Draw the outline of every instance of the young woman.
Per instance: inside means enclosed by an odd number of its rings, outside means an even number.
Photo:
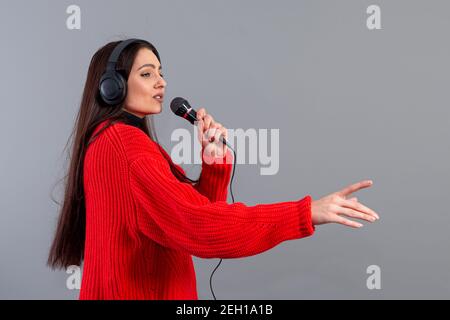
[[[74,138],[64,200],[54,240],[49,254],[48,263],[52,268],[64,268],[84,262],[80,299],[198,299],[192,255],[203,258],[239,258],[251,256],[268,250],[284,241],[303,238],[313,234],[316,225],[333,222],[359,228],[359,223],[346,219],[342,215],[373,221],[379,217],[375,212],[358,202],[356,198],[346,199],[350,194],[371,184],[365,180],[316,201],[309,195],[294,201],[248,206],[243,203],[227,204],[227,189],[232,168],[231,153],[226,146],[217,142],[220,135],[227,137],[227,130],[202,108],[198,112],[200,141],[202,145],[202,171],[198,181],[187,178],[182,168],[173,163],[169,155],[159,144],[154,131],[152,115],[160,113],[167,84],[161,73],[161,60],[156,48],[146,41],[140,40],[131,43],[123,49],[118,59],[116,68],[126,81],[126,94],[114,104],[106,101],[100,93],[99,86],[111,55],[120,42],[109,43],[96,52],[91,61],[78,116],[74,130]]]

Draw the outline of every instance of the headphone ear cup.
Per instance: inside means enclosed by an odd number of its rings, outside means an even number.
[[[100,96],[105,103],[111,106],[120,104],[125,99],[127,92],[127,85],[126,81],[123,76],[119,73],[114,71],[106,71],[102,76],[99,85],[99,90]]]

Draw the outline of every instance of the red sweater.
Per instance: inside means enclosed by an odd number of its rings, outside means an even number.
[[[232,164],[220,163],[208,164],[203,160],[200,182],[194,186],[178,181],[172,173],[168,163],[162,154],[163,150],[139,128],[125,123],[116,123],[102,132],[87,150],[84,163],[84,186],[86,206],[86,232],[85,251],[80,299],[198,299],[192,255],[202,258],[243,258],[267,251],[283,241],[298,239],[312,235],[315,229],[311,220],[311,195],[295,201],[248,206],[243,203],[227,204],[226,199]]]

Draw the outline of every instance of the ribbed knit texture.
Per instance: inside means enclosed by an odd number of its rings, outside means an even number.
[[[116,123],[103,131],[88,148],[84,163],[84,185],[86,205],[86,233],[85,252],[80,299],[198,299],[192,255],[202,258],[241,258],[255,255],[270,249],[284,241],[303,238],[312,235],[315,230],[311,220],[311,195],[295,201],[248,206],[241,202],[227,204],[227,191],[232,168],[232,162],[208,164],[203,160],[200,181],[197,185],[179,182],[172,173],[167,161],[162,154],[163,150],[140,129],[124,123]],[[231,151],[226,155],[232,159]]]

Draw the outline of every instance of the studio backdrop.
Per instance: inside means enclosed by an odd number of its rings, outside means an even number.
[[[217,1],[198,0],[140,1],[99,0],[53,1],[1,0],[0,5],[2,76],[0,80],[2,120],[0,131],[1,147],[0,214],[0,299],[78,299],[82,269],[77,266],[54,272],[46,264],[64,190],[63,178],[67,171],[69,149],[65,148],[74,126],[91,56],[107,42],[140,37],[154,44],[160,53],[167,87],[162,113],[153,117],[159,140],[170,154],[179,143],[179,133],[194,133],[191,124],[173,115],[169,107],[171,99],[178,96],[185,97],[197,109],[202,107],[230,130],[247,132],[247,147],[240,149],[233,185],[234,200],[249,205],[295,200],[309,194],[316,200],[355,182],[372,178],[373,187],[356,192],[357,199],[380,214],[381,220],[358,229],[350,229],[337,224],[318,226],[313,236],[296,241],[287,241],[262,254],[240,259],[224,259],[213,278],[214,291],[218,299],[383,299],[448,298],[450,294],[450,216],[448,206],[450,188],[449,27],[450,1],[387,0]],[[199,299],[212,299],[209,279],[219,260],[194,257]],[[191,154],[192,162],[180,163],[190,178],[197,178],[201,168]]]

